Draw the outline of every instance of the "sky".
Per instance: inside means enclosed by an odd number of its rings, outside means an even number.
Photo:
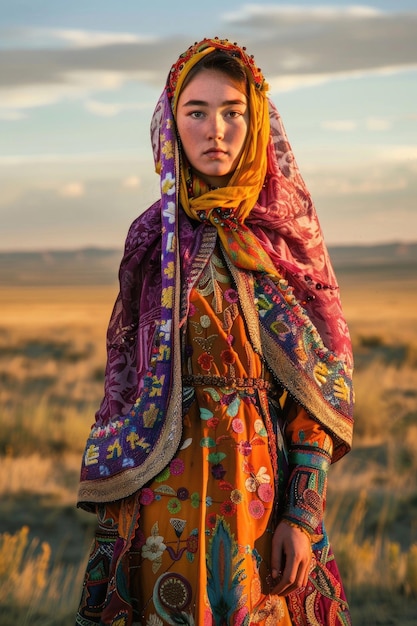
[[[208,2],[117,0],[72,0],[69,4],[52,0],[0,0],[0,251],[70,249],[84,247],[121,248],[128,228],[133,219],[158,197],[158,178],[154,171],[149,132],[151,116],[172,62],[191,44],[205,37],[224,37],[245,46],[262,69],[270,85],[270,96],[280,111],[297,161],[311,191],[328,245],[367,244],[417,241],[417,0],[377,1],[359,5],[340,2],[251,2],[215,0]]]

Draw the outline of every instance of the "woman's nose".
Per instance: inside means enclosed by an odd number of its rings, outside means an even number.
[[[217,139],[224,137],[224,121],[222,116],[214,116],[209,119],[208,130],[208,135],[210,139],[213,138]]]

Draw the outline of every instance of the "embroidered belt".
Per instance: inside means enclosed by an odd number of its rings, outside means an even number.
[[[203,375],[187,375],[183,377],[183,384],[187,386],[192,386],[209,385],[221,387],[236,387],[241,388],[250,387],[258,389],[272,390],[272,386],[271,383],[261,378],[232,377]]]

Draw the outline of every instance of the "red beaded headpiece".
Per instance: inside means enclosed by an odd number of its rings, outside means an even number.
[[[221,50],[240,60],[250,75],[256,88],[261,90],[266,88],[266,83],[260,68],[256,66],[253,55],[247,55],[245,47],[239,47],[236,43],[232,43],[225,39],[216,38],[212,39],[206,38],[200,42],[196,42],[180,55],[176,63],[172,66],[168,77],[167,86],[167,94],[170,99],[173,98],[180,75],[187,63],[192,57],[201,53],[210,48]]]

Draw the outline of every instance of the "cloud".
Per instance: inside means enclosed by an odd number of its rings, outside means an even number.
[[[62,197],[71,198],[78,198],[85,195],[85,185],[81,182],[72,182],[64,185],[59,189],[59,193]]]
[[[124,188],[131,189],[138,188],[140,184],[140,178],[137,176],[133,175],[128,177],[123,180],[122,184]]]
[[[268,75],[268,82],[271,93],[281,93],[309,87],[313,87],[336,81],[364,79],[365,78],[389,76],[413,71],[417,71],[417,63],[398,66],[388,66],[358,70],[330,72],[325,72],[314,74],[293,73],[293,74]]]
[[[10,183],[6,183],[6,189],[10,187],[9,202],[1,208],[3,229],[2,250],[39,249],[68,249],[82,246],[117,247],[122,246],[126,235],[127,229],[132,220],[156,199],[146,186],[139,194],[138,188],[131,188],[132,193],[124,193],[120,185],[122,178],[108,176],[105,180],[101,179],[89,180],[88,185],[78,180],[58,186],[52,181],[40,186],[37,181],[19,187],[19,193],[14,193]]]
[[[26,116],[24,113],[18,110],[14,110],[10,108],[0,108],[0,120],[5,121],[18,121],[25,118]]]
[[[145,43],[153,41],[155,37],[148,35],[140,35],[128,32],[95,31],[79,29],[61,28],[44,28],[36,26],[24,27],[23,25],[2,30],[0,44],[1,48],[12,49],[16,42],[20,42],[22,49],[45,49],[59,46],[61,48],[91,48],[109,45],[135,43]]]
[[[268,78],[282,89],[291,89],[304,85],[313,85],[339,77],[346,79],[363,76],[368,72],[395,72],[417,67],[417,47],[415,43],[417,12],[383,12],[367,6],[329,7],[255,5],[242,5],[235,14],[225,13],[219,26],[227,26],[231,38],[244,43],[253,54]],[[38,45],[29,49],[23,40],[21,47],[9,48],[0,60],[0,86],[2,97],[7,90],[14,90],[8,100],[17,101],[16,110],[22,108],[18,102],[19,89],[36,88],[38,96],[26,97],[26,103],[48,103],[61,96],[68,97],[68,93],[86,91],[88,81],[82,77],[90,77],[89,95],[101,89],[111,89],[129,80],[141,80],[153,85],[163,85],[170,64],[191,42],[185,35],[160,39],[125,33],[59,29],[25,30],[27,37],[35,40],[41,31],[44,38],[49,36],[49,46]],[[112,78],[108,84],[106,76]]]
[[[383,16],[383,12],[375,7],[357,5],[337,6],[320,5],[314,6],[291,4],[276,6],[268,4],[246,4],[237,12],[224,13],[223,19],[230,24],[239,24],[257,23],[264,24],[265,19],[271,20],[276,20],[285,25],[297,23],[301,21],[318,22],[334,22],[342,18],[353,19],[368,19]]]
[[[330,120],[322,122],[321,126],[326,130],[338,131],[347,132],[351,132],[357,129],[358,123],[354,120]]]
[[[326,120],[321,123],[322,128],[329,131],[342,132],[352,132],[362,128],[368,131],[374,132],[389,131],[392,127],[393,119],[370,117],[363,120],[344,119],[338,120]]]
[[[335,162],[334,167],[327,170],[318,165],[308,173],[308,185],[317,209],[327,242],[333,244],[346,244],[354,242],[381,242],[393,240],[414,241],[417,225],[417,213],[415,209],[415,199],[417,191],[416,170],[413,164],[402,160],[396,163],[385,161],[374,161],[366,165],[358,163],[348,168]],[[398,145],[399,156],[406,157]]]
[[[144,103],[115,103],[103,102],[95,100],[87,100],[84,104],[86,110],[95,115],[102,117],[113,117],[128,111],[140,111],[151,107],[152,105]]]
[[[116,115],[123,111],[145,109],[149,107],[146,103],[136,104],[127,103],[119,104],[106,104],[89,98],[96,93],[117,91],[126,82],[135,77],[119,72],[92,72],[67,73],[64,83],[56,83],[42,84],[38,86],[28,85],[14,86],[10,88],[0,88],[0,119],[12,119],[17,120],[25,117],[23,111],[34,108],[52,105],[62,101],[85,100],[85,108],[96,115],[108,116]],[[139,80],[145,76],[138,74],[135,78]]]
[[[371,131],[386,131],[391,129],[392,125],[392,121],[384,118],[377,118],[371,117],[366,119],[366,128]]]
[[[43,29],[36,29],[31,32],[32,37],[38,35],[40,38],[46,36],[52,39],[56,39],[71,45],[71,46],[81,48],[91,48],[109,45],[137,43],[149,42],[155,39],[150,36],[140,36],[132,33],[112,32],[89,31],[78,29],[53,29],[49,30]]]
[[[137,41],[133,43],[123,43],[77,47],[42,47],[31,49],[24,48],[24,42],[20,48],[7,49],[7,53],[0,55],[0,87],[7,88],[22,86],[42,86],[52,84],[63,85],[67,82],[69,77],[102,73],[109,75],[119,75],[125,80],[128,76],[134,78],[139,77],[144,80],[151,81],[165,78],[170,63],[182,50],[183,42],[178,49],[175,40],[165,40],[159,41]],[[90,33],[93,40],[95,35],[94,31]]]
[[[329,7],[255,5],[250,3],[232,14],[227,12],[223,17],[239,39],[244,38],[248,50],[253,48],[255,57],[267,76],[295,74],[303,75],[334,74],[388,67],[399,67],[417,64],[417,48],[415,44],[415,34],[417,26],[417,12],[385,12],[365,6]]]
[[[367,163],[353,163],[348,165],[335,161],[332,167],[323,168],[322,164],[309,166],[308,173],[309,188],[313,195],[322,198],[332,198],[344,196],[348,196],[352,199],[359,196],[366,197],[370,200],[370,211],[377,211],[382,196],[384,198],[383,203],[388,204],[393,201],[388,194],[402,194],[407,197],[411,209],[417,188],[416,181],[416,161],[409,160],[409,156],[417,157],[417,145],[405,151],[403,146],[394,146],[390,147],[376,146],[375,153],[380,159],[375,158]],[[399,156],[397,161],[392,157]]]
[[[381,161],[387,162],[404,163],[409,163],[411,167],[416,168],[417,160],[417,145],[396,145],[392,146],[381,146],[379,150],[379,157]]]
[[[410,182],[405,175],[391,179],[378,177],[362,179],[358,175],[358,178],[351,180],[346,175],[337,177],[324,177],[321,183],[321,187],[319,191],[320,195],[359,195],[371,195],[380,194],[387,192],[401,191],[409,188]]]
[[[285,21],[289,23],[302,20],[317,21],[333,21],[342,17],[363,19],[383,15],[383,12],[374,7],[358,5],[344,6],[330,6],[320,5],[313,7],[306,5],[284,5],[276,6],[264,4],[265,5],[246,4],[238,12],[234,13],[230,12],[223,15],[224,20],[231,23],[239,22],[246,23],[257,19],[264,20],[266,15],[269,19],[276,17],[281,21]]]

